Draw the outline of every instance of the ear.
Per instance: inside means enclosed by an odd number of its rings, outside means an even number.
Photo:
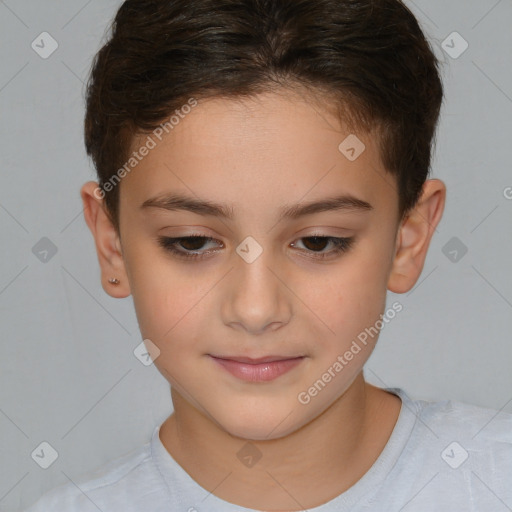
[[[409,291],[415,284],[421,274],[430,242],[436,227],[441,219],[444,209],[446,194],[446,188],[443,182],[437,179],[425,181],[419,201],[416,205],[402,221],[397,234],[395,255],[388,283],[388,289],[395,293],[403,293]]]
[[[131,292],[122,254],[122,248],[118,235],[107,211],[102,198],[103,192],[99,187],[98,183],[91,181],[83,185],[80,192],[84,208],[84,217],[86,222],[94,237],[96,248],[102,276],[101,280],[103,288],[107,294],[115,298],[123,298],[129,296]],[[118,284],[109,283],[110,278],[116,278],[121,282]]]

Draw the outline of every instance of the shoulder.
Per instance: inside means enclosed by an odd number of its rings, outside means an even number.
[[[418,418],[428,428],[442,450],[441,457],[452,468],[467,463],[467,471],[477,472],[482,475],[490,472],[496,475],[512,474],[512,414],[499,410],[477,406],[458,401],[447,400],[442,402],[428,403],[420,407],[421,413]]]
[[[143,510],[144,506],[141,500],[144,493],[157,492],[159,487],[158,472],[152,461],[150,444],[148,443],[141,447],[113,460],[75,480],[67,482],[48,491],[24,512],[85,512],[103,510]]]
[[[418,420],[432,429],[433,433],[438,432],[443,435],[458,435],[465,439],[471,439],[472,443],[479,444],[495,444],[504,445],[512,448],[512,414],[504,411],[479,406],[459,401],[449,400],[434,402],[422,400],[412,401],[417,412]]]
[[[433,402],[422,400],[410,400],[402,391],[403,407],[407,407],[414,414],[413,427],[400,457],[400,474],[419,489],[423,485],[427,486],[422,495],[443,496],[445,501],[452,499],[455,503],[479,504],[484,508],[502,501],[512,503],[512,488],[509,481],[512,474],[512,414],[502,411],[452,400]]]

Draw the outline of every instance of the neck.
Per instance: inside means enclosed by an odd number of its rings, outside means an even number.
[[[356,483],[368,470],[380,454],[386,443],[396,422],[401,403],[399,398],[365,382],[361,372],[344,394],[319,416],[293,433],[281,438],[261,441],[250,441],[232,436],[192,406],[176,390],[172,390],[174,413],[165,421],[160,430],[160,438],[167,450],[178,463],[197,483],[223,500],[245,507],[264,510],[301,510],[318,506],[334,498]],[[250,458],[240,460],[246,452],[248,457],[262,456],[253,466]]]

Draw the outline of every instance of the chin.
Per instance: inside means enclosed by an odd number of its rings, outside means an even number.
[[[241,410],[234,407],[213,418],[217,425],[232,436],[247,440],[260,441],[267,441],[287,436],[300,428],[301,424],[298,424],[298,419],[295,414],[283,415],[282,408],[270,411],[268,408],[263,409]]]

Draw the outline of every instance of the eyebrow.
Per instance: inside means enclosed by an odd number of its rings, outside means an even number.
[[[166,196],[154,197],[146,200],[140,207],[140,209],[156,208],[171,211],[183,210],[205,216],[211,216],[234,220],[234,212],[233,207],[206,200],[193,198],[182,194],[171,194]],[[373,206],[369,203],[363,200],[346,194],[305,203],[300,203],[292,205],[286,205],[280,208],[278,220],[293,220],[304,216],[322,212],[341,210],[342,211],[355,211],[364,212],[373,210]]]

